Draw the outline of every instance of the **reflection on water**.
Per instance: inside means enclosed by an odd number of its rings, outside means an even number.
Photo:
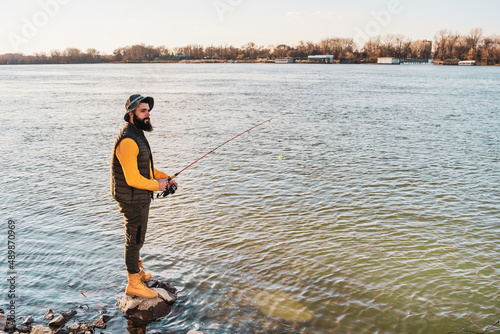
[[[114,304],[122,295],[127,280],[123,260],[123,220],[109,194],[109,160],[114,139],[122,125],[123,105],[128,95],[137,92],[155,97],[154,132],[148,135],[158,167],[171,175],[231,137],[257,123],[283,112],[291,112],[237,139],[179,175],[176,195],[153,202],[143,258],[149,270],[174,284],[182,293],[171,314],[160,321],[148,324],[148,331],[184,333],[193,328],[209,333],[440,333],[462,330],[478,331],[500,319],[498,244],[500,208],[499,202],[500,84],[497,68],[447,68],[431,66],[398,67],[313,65],[282,66],[267,64],[229,65],[131,64],[123,65],[0,66],[1,100],[8,101],[0,126],[2,165],[0,172],[2,220],[14,219],[18,225],[19,314],[42,316],[49,307],[56,312],[86,303],[90,311],[76,315],[75,320],[96,319],[103,310],[114,316],[107,329],[116,334],[146,329],[128,324]]]
[[[143,334],[147,333],[147,325],[150,323],[146,322],[146,323],[137,321],[127,320],[127,329],[128,333],[133,334]]]

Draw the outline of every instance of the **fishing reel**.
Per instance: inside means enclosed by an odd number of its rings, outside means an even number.
[[[177,189],[177,186],[174,184],[172,184],[169,186],[163,191],[157,194],[156,198],[162,198],[166,197],[170,194],[174,194]],[[167,185],[171,180],[171,178],[168,178],[167,181]]]

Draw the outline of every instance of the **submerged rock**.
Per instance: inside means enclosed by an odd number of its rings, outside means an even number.
[[[311,320],[313,316],[313,312],[303,305],[298,302],[289,295],[282,292],[275,292],[271,293],[265,292],[260,292],[255,298],[256,305],[262,313],[267,315],[281,318],[286,320],[298,322],[303,322]]]

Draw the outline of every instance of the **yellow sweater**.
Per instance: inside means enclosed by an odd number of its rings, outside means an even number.
[[[150,175],[153,176],[149,179],[142,176],[139,171],[137,163],[137,157],[139,153],[139,147],[133,139],[129,138],[124,138],[119,144],[116,149],[116,155],[122,167],[126,181],[128,185],[135,188],[153,191],[159,191],[159,184],[157,180],[163,178],[168,178],[169,176],[163,172],[159,171],[155,167],[154,171],[154,175],[151,171],[151,161],[150,164]]]

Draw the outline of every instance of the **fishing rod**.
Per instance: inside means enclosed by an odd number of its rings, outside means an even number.
[[[286,114],[281,114],[273,117],[258,124],[242,132],[221,144],[191,163],[178,172],[168,178],[167,182],[175,178],[181,173],[187,169],[213,152],[224,145],[246,133],[264,124],[273,120]],[[170,194],[174,194],[178,187],[172,184],[172,185],[160,193],[157,194],[157,198],[165,197]]]

